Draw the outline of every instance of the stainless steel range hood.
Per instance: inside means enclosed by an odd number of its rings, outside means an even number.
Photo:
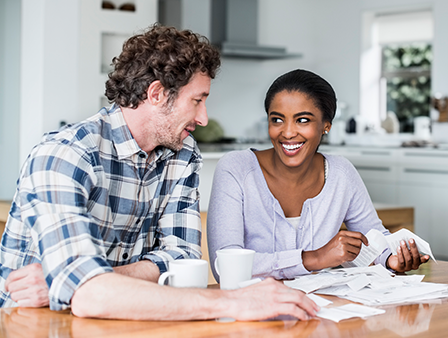
[[[209,37],[212,43],[220,48],[222,56],[234,58],[265,59],[279,59],[301,57],[301,55],[288,53],[286,48],[282,47],[261,45],[258,43],[259,25],[259,19],[258,0],[159,0],[159,20],[162,24],[174,26],[181,29],[191,29]]]
[[[292,55],[287,53],[286,48],[265,46],[257,45],[258,44],[239,43],[224,41],[221,45],[221,52],[222,56],[229,57],[245,58],[266,59],[274,59],[294,57],[298,57],[300,55]]]
[[[282,47],[261,45],[258,42],[259,17],[258,4],[258,0],[212,0],[211,7],[211,39],[212,43],[220,47],[222,55],[226,57],[264,59],[278,59],[296,57],[302,56],[297,54],[289,54],[286,48]]]

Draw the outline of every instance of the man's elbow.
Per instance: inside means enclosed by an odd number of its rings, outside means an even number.
[[[71,302],[71,311],[75,316],[85,318],[108,318],[109,315],[105,299],[102,299],[103,294],[97,290],[91,282],[93,280],[90,280],[77,289],[73,295]]]
[[[82,290],[78,290],[73,296],[71,302],[71,311],[75,316],[85,318],[102,318],[105,316],[102,312],[101,306],[101,302],[96,301],[94,298],[90,298],[83,294]]]

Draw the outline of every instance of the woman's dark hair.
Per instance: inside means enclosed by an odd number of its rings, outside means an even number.
[[[264,104],[266,113],[268,113],[270,106],[275,95],[283,91],[292,92],[299,92],[307,95],[311,99],[313,100],[315,105],[323,113],[323,121],[331,123],[335,115],[336,109],[336,96],[334,90],[328,82],[319,76],[309,71],[300,69],[296,69],[280,76],[275,80],[267,91]]]
[[[175,100],[181,87],[187,85],[194,74],[198,72],[206,73],[213,80],[220,65],[220,58],[219,51],[208,42],[207,38],[187,30],[179,31],[172,27],[164,27],[159,24],[155,24],[143,33],[129,38],[123,45],[122,53],[117,57],[113,58],[112,63],[114,69],[108,76],[105,94],[110,102],[114,102],[123,107],[137,108],[140,103],[147,98],[147,89],[153,81],[159,80],[167,92],[169,103]]]

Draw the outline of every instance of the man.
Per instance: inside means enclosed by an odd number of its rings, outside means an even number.
[[[106,95],[113,105],[87,120],[46,135],[32,151],[22,169],[0,251],[0,306],[50,306],[54,311],[70,307],[74,314],[83,317],[166,320],[201,319],[225,316],[243,320],[263,319],[280,314],[288,314],[304,319],[314,315],[317,306],[301,293],[271,280],[237,291],[178,289],[157,285],[157,278],[166,270],[169,260],[201,257],[200,243],[201,229],[198,201],[198,175],[202,162],[197,145],[189,133],[198,125],[206,125],[208,121],[205,103],[210,91],[210,83],[220,65],[219,54],[205,39],[189,31],[181,31],[156,25],[144,33],[130,38],[125,44],[119,57],[113,60],[114,68],[106,84]]]

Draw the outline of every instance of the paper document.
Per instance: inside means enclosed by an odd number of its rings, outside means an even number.
[[[333,273],[339,272],[343,272],[349,274],[349,275],[364,274],[371,275],[369,276],[375,275],[386,278],[394,275],[395,274],[391,272],[381,265],[372,265],[374,266],[358,267],[345,268],[337,269],[333,269]]]
[[[436,261],[435,257],[434,257],[430,247],[429,243],[424,240],[409,230],[404,228],[388,236],[385,236],[387,243],[393,254],[396,254],[396,250],[400,245],[400,240],[404,240],[409,244],[409,239],[413,238],[415,242],[420,253],[428,255],[435,261]]]
[[[354,267],[369,266],[387,247],[391,250],[393,254],[397,253],[396,249],[400,246],[400,241],[403,240],[409,245],[409,239],[413,238],[420,253],[429,255],[435,262],[436,260],[432,253],[429,243],[424,240],[417,235],[406,229],[402,229],[390,235],[386,236],[376,229],[372,229],[366,234],[369,244],[368,246],[362,245],[360,252],[356,258],[352,261],[346,262],[341,265],[344,267]]]
[[[346,262],[341,265],[344,267],[350,267],[369,266],[388,246],[387,242],[384,235],[379,231],[375,229],[371,229],[366,235],[369,244],[368,246],[362,245],[361,250],[357,257],[352,261]]]
[[[348,304],[338,307],[326,308],[322,308],[317,314],[318,317],[328,319],[337,322],[344,319],[347,319],[356,317],[365,318],[376,315],[385,313],[387,311],[380,309],[378,309],[361,305],[355,304]]]
[[[346,274],[335,274],[327,273],[323,272],[323,273],[301,276],[293,280],[284,281],[284,284],[289,287],[300,290],[306,293],[312,292],[318,289],[340,284],[345,284],[349,281],[357,277],[354,276],[350,276]]]
[[[332,301],[328,300],[327,299],[314,294],[308,294],[307,297],[314,301],[318,306],[323,307],[324,307],[333,303]]]

